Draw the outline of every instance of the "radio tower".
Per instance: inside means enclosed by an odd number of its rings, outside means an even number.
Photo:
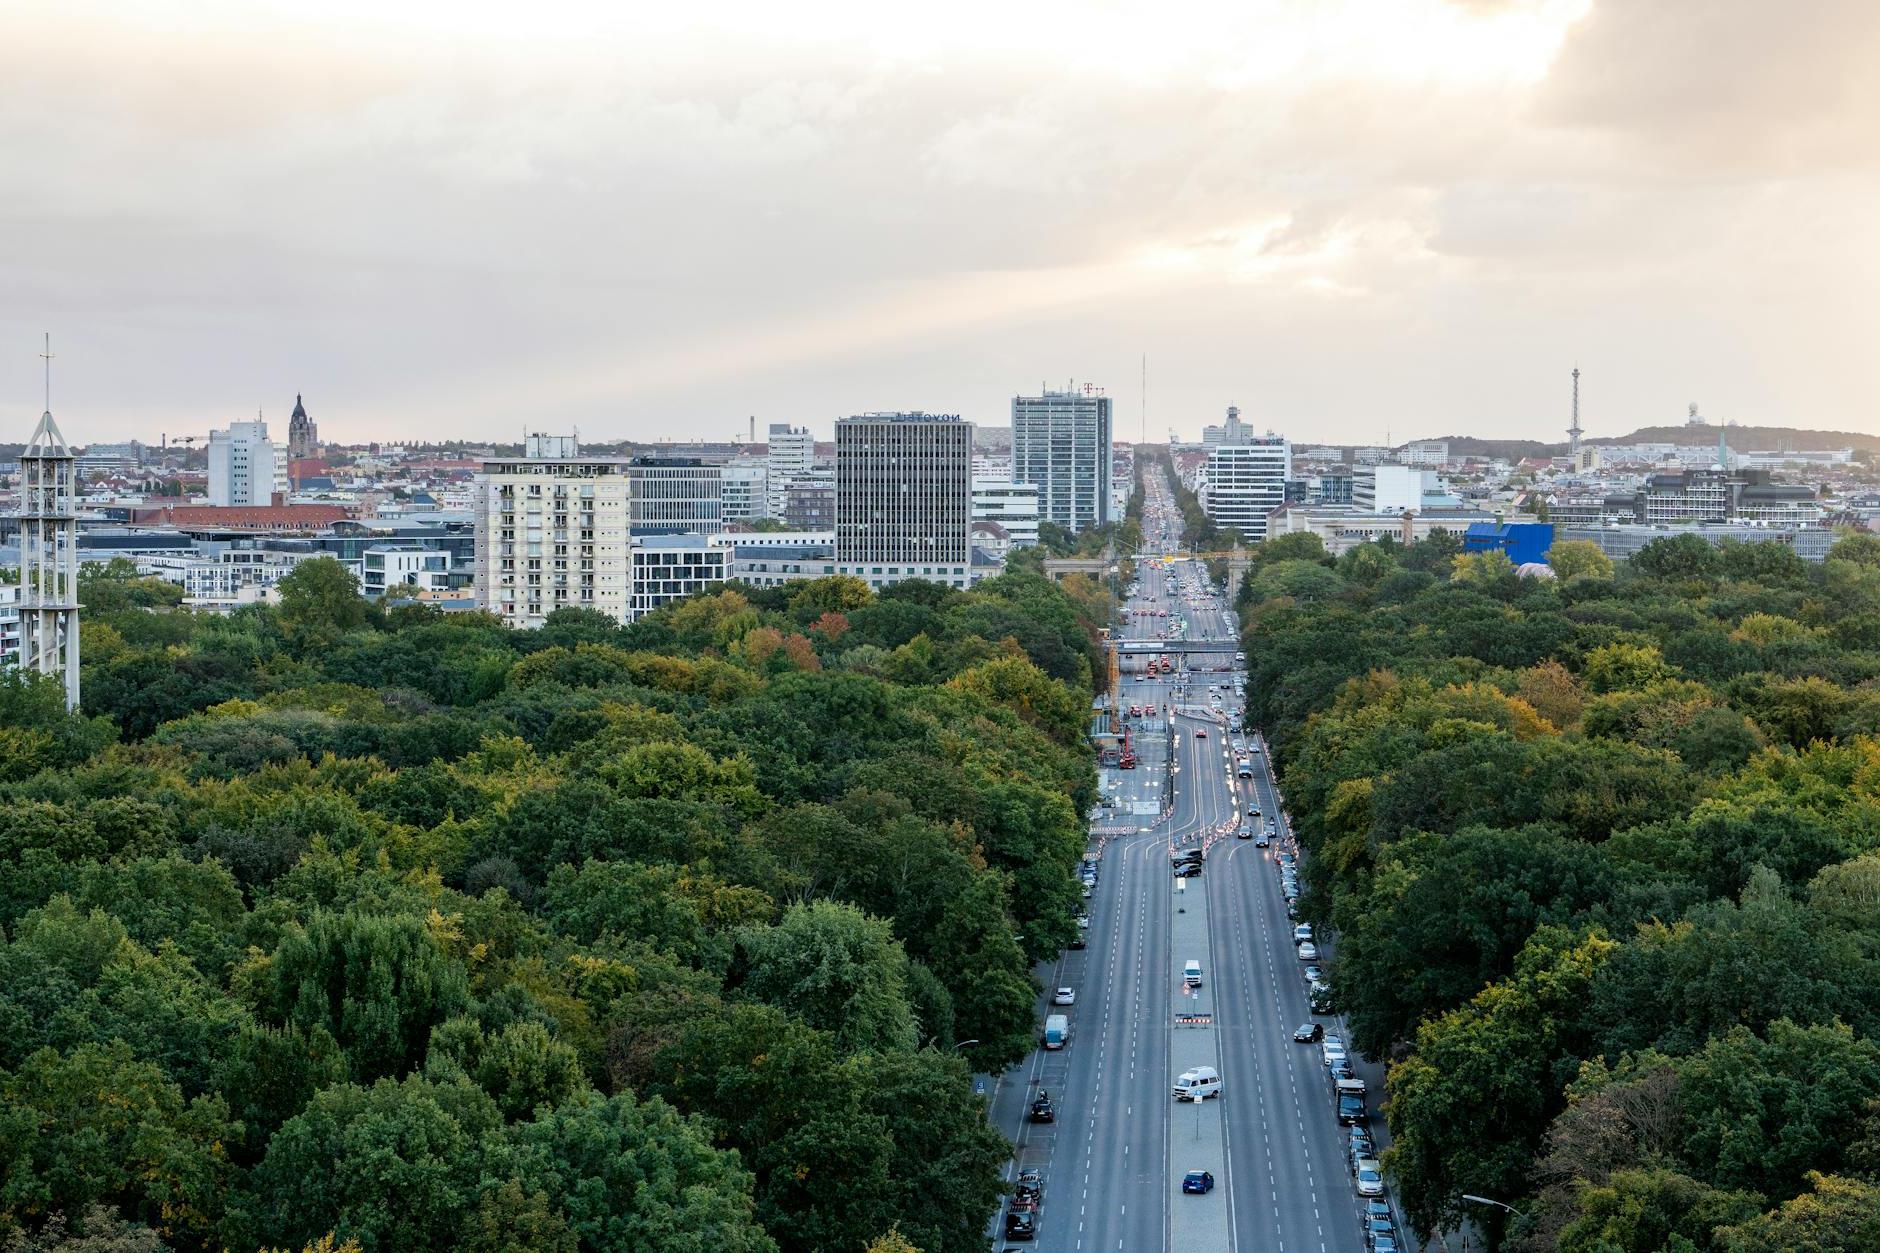
[[[1571,461],[1577,464],[1580,451],[1582,431],[1579,418],[1579,384],[1580,372],[1577,365],[1572,374],[1573,383],[1572,394],[1571,424],[1567,431],[1569,438],[1568,456]]]
[[[46,409],[19,459],[21,478],[19,529],[21,556],[20,613],[21,635],[20,670],[61,677],[68,711],[77,709],[80,697],[80,676],[76,483],[75,459],[49,411],[49,335],[42,356],[46,362]]]

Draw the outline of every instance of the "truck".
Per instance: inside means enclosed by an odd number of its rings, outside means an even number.
[[[1043,1032],[1043,1047],[1048,1050],[1061,1049],[1068,1040],[1069,1030],[1068,1016],[1061,1014],[1053,1014],[1046,1017]]]

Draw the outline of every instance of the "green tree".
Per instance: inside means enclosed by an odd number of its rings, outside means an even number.
[[[1614,572],[1614,563],[1595,542],[1583,540],[1558,540],[1551,545],[1547,555],[1548,563],[1562,580],[1584,575],[1601,579],[1610,579]]]
[[[830,1032],[847,1052],[912,1048],[916,1042],[908,998],[906,957],[887,924],[850,906],[824,901],[791,906],[774,927],[744,928],[737,937],[747,965],[743,987],[751,995],[794,1013],[810,1025]]]
[[[290,625],[329,631],[341,632],[358,628],[366,622],[367,605],[360,594],[358,580],[346,566],[331,557],[318,557],[300,563],[277,583],[282,620]]]

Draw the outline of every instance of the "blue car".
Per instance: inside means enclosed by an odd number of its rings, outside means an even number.
[[[1182,1182],[1182,1193],[1205,1194],[1211,1191],[1215,1185],[1215,1180],[1211,1172],[1200,1170],[1186,1172]]]

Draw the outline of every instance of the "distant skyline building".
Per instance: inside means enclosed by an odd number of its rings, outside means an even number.
[[[264,506],[274,503],[276,494],[284,496],[288,489],[286,448],[271,440],[266,422],[258,419],[252,422],[235,422],[226,430],[210,431],[207,450],[209,503],[218,506]]]
[[[810,475],[815,470],[815,438],[808,429],[774,422],[768,429],[766,461],[768,500],[767,516],[783,517],[785,503],[785,494],[790,483]]]
[[[972,485],[972,521],[997,523],[1003,530],[1009,547],[1026,547],[1038,544],[1040,514],[1039,491],[1034,484],[1013,482],[1003,477],[975,475]]]
[[[1229,406],[1223,424],[1204,426],[1202,444],[1210,448],[1225,444],[1241,444],[1254,437],[1254,431],[1250,424],[1242,422],[1238,406]]]
[[[301,396],[297,393],[295,406],[290,417],[288,432],[288,457],[295,460],[317,457],[319,445],[317,427],[307,413]]]
[[[957,415],[895,412],[858,415],[836,421],[836,560],[838,567],[879,587],[911,578],[924,578],[958,587],[966,587],[971,575],[972,428]]]
[[[768,466],[762,461],[742,461],[725,465],[722,469],[722,515],[724,523],[747,525],[769,517]]]
[[[1111,511],[1112,400],[1088,384],[1083,389],[1045,390],[1038,396],[1014,396],[1011,403],[1013,481],[1032,484],[1038,489],[1040,517],[1074,532],[1109,523]]]
[[[1268,516],[1286,503],[1286,484],[1291,475],[1290,445],[1283,436],[1248,437],[1243,443],[1222,443],[1209,451],[1205,475],[1204,510],[1217,527],[1236,529],[1245,542],[1260,542],[1268,536]]]

